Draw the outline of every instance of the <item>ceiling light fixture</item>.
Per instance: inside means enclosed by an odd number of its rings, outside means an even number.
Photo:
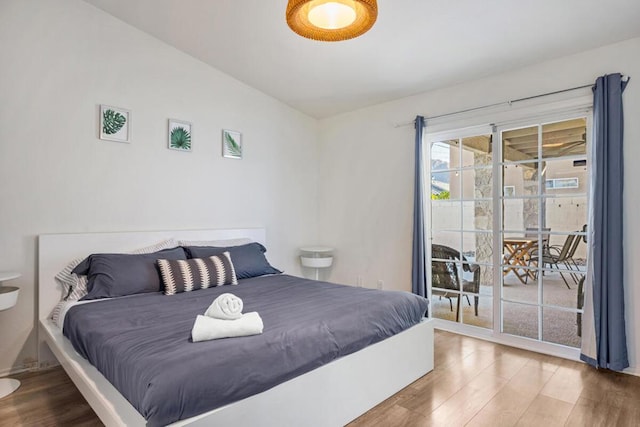
[[[368,31],[374,24],[377,18],[377,0],[289,0],[286,12],[287,23],[292,30],[301,36],[314,40],[325,41],[341,41],[357,37]]]

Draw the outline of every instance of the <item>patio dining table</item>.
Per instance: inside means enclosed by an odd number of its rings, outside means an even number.
[[[520,281],[525,284],[528,277],[535,279],[535,274],[534,270],[527,269],[528,263],[530,256],[531,250],[537,246],[537,239],[510,237],[505,237],[503,240],[503,245],[505,250],[504,257],[504,268],[503,275],[507,275],[509,272],[513,272]]]

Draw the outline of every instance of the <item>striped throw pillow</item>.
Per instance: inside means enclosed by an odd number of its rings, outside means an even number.
[[[163,281],[165,295],[169,295],[217,286],[228,285],[237,285],[237,279],[229,252],[225,252],[220,255],[203,258],[197,258],[185,260],[170,260],[160,259],[157,261]]]

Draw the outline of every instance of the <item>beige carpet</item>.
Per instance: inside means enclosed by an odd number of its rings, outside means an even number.
[[[578,330],[576,313],[562,310],[557,308],[543,307],[542,314],[542,340],[550,342],[579,348],[581,340],[578,334]],[[502,329],[506,333],[529,338],[538,339],[538,307],[505,301],[503,305],[504,324]],[[570,288],[569,290],[557,272],[546,273],[542,280],[542,300],[544,304],[573,309],[577,308],[577,284],[566,275]],[[469,297],[471,307],[463,297],[462,323],[487,328],[493,328],[493,299],[491,286],[481,286],[478,317],[474,316],[473,303],[473,296]],[[538,281],[530,280],[525,286],[512,273],[504,277],[504,286],[503,299],[522,302],[538,303]],[[449,299],[442,297],[434,296],[432,305],[433,317],[455,321],[456,299],[452,299],[454,311],[450,310]]]

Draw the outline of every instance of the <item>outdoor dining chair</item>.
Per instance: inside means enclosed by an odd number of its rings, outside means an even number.
[[[542,238],[542,246],[543,250],[548,247],[549,241],[549,233],[551,230],[551,228],[541,228]],[[538,228],[534,227],[526,227],[524,238],[533,238],[537,239],[538,235]]]
[[[576,239],[580,239],[580,236],[572,235],[568,235],[563,245],[559,246],[553,245],[548,247],[546,251],[541,252],[535,249],[529,261],[537,266],[541,265],[543,269],[545,265],[549,265],[552,268],[556,268],[559,272],[567,288],[571,289],[569,284],[562,269],[560,269],[559,264],[561,263],[569,270],[573,271],[569,265],[568,257]],[[574,281],[576,281],[572,273],[569,273]],[[543,255],[540,257],[540,253]]]
[[[470,293],[478,294],[480,286],[480,278],[481,270],[479,265],[475,264],[470,264],[467,260],[459,251],[444,245],[432,244],[432,288],[448,289]],[[453,312],[452,298],[460,298],[458,293],[449,292],[438,290],[433,290],[431,294],[441,296],[449,299],[451,309]],[[473,273],[473,280],[465,280],[459,269],[460,264],[459,261],[462,261],[462,268],[463,272]],[[479,297],[474,294],[474,311],[476,316],[478,316]],[[456,321],[459,321],[460,309],[460,300],[458,299],[456,313]],[[469,304],[470,302],[467,295],[465,295]]]
[[[577,273],[580,272],[580,268],[574,257],[580,242],[583,241],[586,243],[586,234],[582,236],[582,237],[578,236],[577,235],[572,246],[567,256],[566,265],[571,269],[575,268],[576,273],[571,273],[573,278],[576,283],[580,280],[580,275]],[[581,232],[586,233],[587,229],[586,223],[582,228]]]
[[[529,266],[531,265],[531,258],[538,252],[539,248],[539,242],[537,241],[538,235],[538,227],[526,227],[524,237],[530,239],[535,239],[536,241],[529,251],[526,255],[526,260]],[[550,232],[551,228],[545,228],[540,229],[542,233],[541,246],[543,252],[547,252],[549,244]],[[530,276],[530,274],[526,274],[525,279],[525,284],[527,283]]]

